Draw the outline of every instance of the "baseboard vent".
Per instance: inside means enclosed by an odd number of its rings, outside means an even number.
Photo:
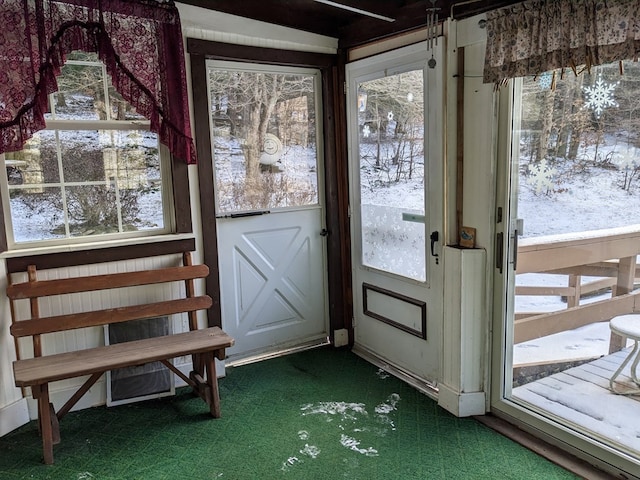
[[[153,362],[142,365],[118,369],[107,372],[106,380],[107,386],[107,406],[112,406],[166,396],[174,394],[174,379],[172,373],[166,366],[159,362]],[[122,342],[166,335],[171,333],[171,324],[167,316],[154,318],[138,320],[109,325],[105,325],[105,344],[114,344]]]

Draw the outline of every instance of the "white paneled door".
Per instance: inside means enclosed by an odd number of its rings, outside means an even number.
[[[326,311],[326,268],[324,214],[320,183],[322,150],[320,129],[319,74],[317,70],[265,67],[228,62],[209,62],[208,70],[214,162],[216,215],[223,329],[236,339],[236,345],[228,351],[231,362],[274,353],[286,349],[326,341],[328,330]]]
[[[347,64],[347,91],[352,232],[355,351],[391,366],[427,386],[428,391],[437,385],[440,376],[442,349],[442,261],[441,257],[443,210],[443,91],[442,87],[443,67],[441,46],[428,51],[426,44],[419,44]]]
[[[230,360],[250,354],[255,354],[326,337],[323,248],[320,233],[320,208],[218,220],[220,255],[220,273],[222,284],[222,308],[224,327],[236,340],[236,347],[229,350]]]

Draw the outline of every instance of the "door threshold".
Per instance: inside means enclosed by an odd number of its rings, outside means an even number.
[[[392,364],[370,351],[355,344],[351,351],[360,357],[401,380],[415,388],[422,393],[437,401],[438,397],[438,390],[435,385],[425,380],[398,366]]]
[[[549,443],[543,439],[521,429],[508,421],[490,413],[480,416],[474,416],[473,418],[482,424],[530,450],[553,463],[573,473],[581,478],[592,480],[605,480],[617,478],[582,459],[577,457],[557,446]],[[628,478],[622,476],[619,478]]]
[[[226,360],[225,365],[227,367],[235,367],[279,357],[312,349],[330,345],[329,337],[324,337],[320,339],[315,339],[295,346],[274,351],[266,352],[234,360]]]

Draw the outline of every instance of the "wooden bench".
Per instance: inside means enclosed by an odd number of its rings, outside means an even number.
[[[27,268],[28,282],[9,284],[7,291],[11,306],[12,318],[11,333],[15,338],[32,337],[33,358],[20,358],[13,363],[16,387],[31,387],[33,398],[37,400],[39,425],[41,431],[45,464],[53,464],[53,445],[60,442],[59,421],[106,371],[123,367],[136,366],[155,361],[159,361],[181,378],[208,404],[211,415],[216,418],[220,417],[220,406],[215,359],[225,359],[225,349],[233,346],[234,340],[218,327],[198,329],[196,312],[211,307],[212,299],[207,295],[195,296],[194,280],[208,276],[209,270],[206,265],[192,265],[190,253],[184,252],[182,266],[140,271],[48,280],[37,280],[35,266],[31,265]],[[43,339],[50,333],[178,314],[188,312],[190,331],[49,355],[43,355]],[[44,317],[40,316],[39,298],[51,296],[166,283],[169,282],[184,282],[185,297],[157,302]],[[65,404],[56,412],[49,399],[49,383],[81,376],[90,376]],[[193,370],[188,377],[168,360],[185,355],[192,355]],[[16,320],[16,301],[29,300],[30,318]]]

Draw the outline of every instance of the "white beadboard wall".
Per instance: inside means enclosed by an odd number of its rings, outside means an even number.
[[[6,434],[29,420],[26,401],[22,397],[21,390],[15,387],[13,379],[12,367],[12,363],[15,359],[15,351],[13,338],[9,332],[11,320],[9,304],[4,295],[0,296],[0,306],[2,314],[0,318],[0,436]],[[4,262],[0,262],[0,292],[6,291],[7,282],[6,271]]]

